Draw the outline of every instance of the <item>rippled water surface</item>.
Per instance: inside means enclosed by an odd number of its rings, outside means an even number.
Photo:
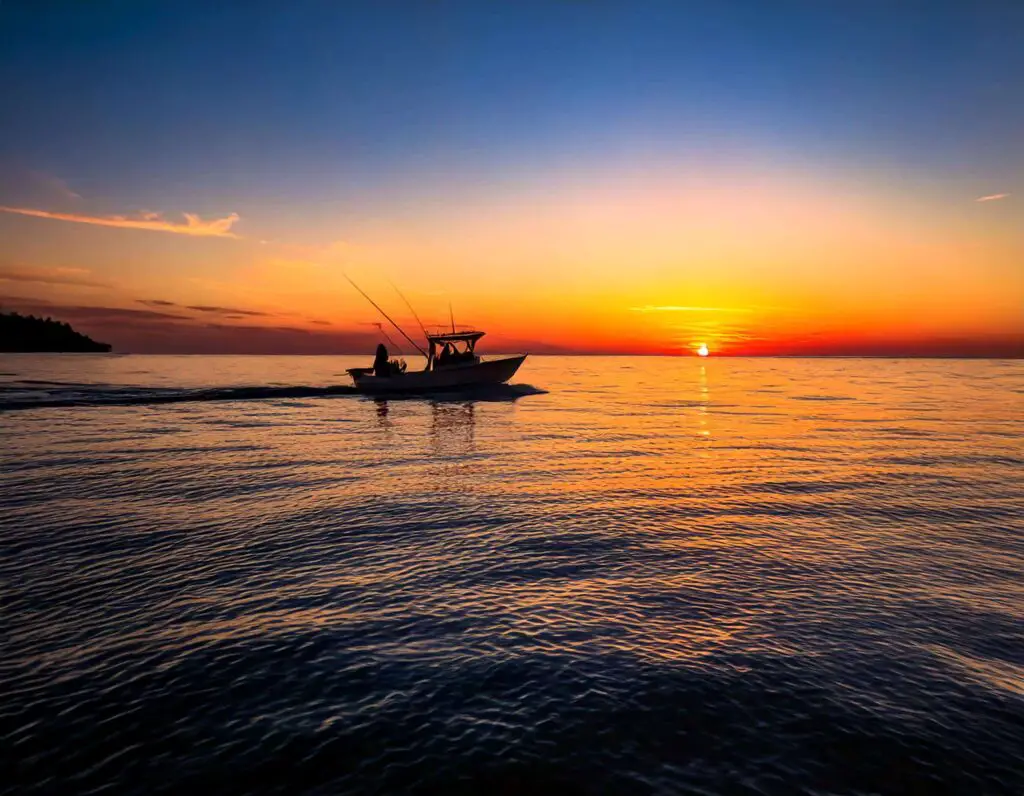
[[[0,729],[11,774],[0,779],[5,793],[50,792],[498,793],[1022,794],[1024,785],[1024,362],[529,358],[510,389],[431,400],[370,401],[340,388],[353,358],[2,356],[0,365],[0,572],[4,638]]]

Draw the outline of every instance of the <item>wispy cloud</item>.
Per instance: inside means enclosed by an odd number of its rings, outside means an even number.
[[[206,313],[236,316],[263,317],[269,316],[269,313],[235,308],[205,305],[196,305],[192,306],[187,306],[186,309]]]
[[[41,187],[50,192],[55,196],[61,199],[73,201],[82,200],[81,195],[71,189],[65,181],[55,176],[39,172],[31,172],[32,179]]]
[[[978,202],[986,202],[998,200],[1007,198],[1012,194],[1006,193],[999,193],[979,197],[974,201]]]
[[[148,306],[155,307],[174,307],[179,306],[174,302],[163,300],[137,300],[138,303]]]
[[[41,312],[52,315],[56,318],[73,322],[81,321],[96,324],[109,324],[116,325],[125,321],[140,322],[161,321],[194,321],[190,317],[182,315],[150,310],[142,310],[119,307],[100,306],[66,305],[39,299],[21,299],[14,297],[0,297],[0,301],[26,311]]]
[[[4,200],[17,204],[67,207],[81,200],[82,196],[70,187],[68,182],[48,172],[26,168],[9,162],[0,162],[0,183],[3,187]]]
[[[240,219],[236,212],[220,219],[204,220],[194,214],[184,213],[185,222],[181,223],[165,220],[160,214],[148,212],[142,214],[142,218],[129,218],[122,216],[93,216],[78,214],[53,212],[29,208],[0,206],[0,211],[34,217],[119,228],[166,232],[203,237],[217,237],[238,238],[231,230],[232,225]]]
[[[72,268],[36,268],[30,269],[4,268],[0,267],[0,281],[30,283],[52,285],[68,285],[84,287],[105,288],[110,286],[101,282],[95,281],[88,276],[90,272],[86,269]]]
[[[752,310],[744,308],[709,307],[697,306],[663,305],[644,305],[637,307],[631,307],[630,310],[636,312],[651,313],[655,312],[678,313],[692,313],[707,312],[730,313],[746,313]]]
[[[100,319],[106,320],[117,319],[161,319],[192,320],[187,316],[177,314],[147,310],[138,310],[127,308],[98,306],[94,307],[78,306],[80,307],[68,307],[67,310],[75,314],[77,318]]]

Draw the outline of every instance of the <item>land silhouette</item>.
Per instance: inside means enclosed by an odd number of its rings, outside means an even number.
[[[48,318],[44,318],[12,312],[0,314],[0,352],[9,353],[66,352],[110,352],[111,345],[95,341],[89,337],[76,331],[68,323]]]

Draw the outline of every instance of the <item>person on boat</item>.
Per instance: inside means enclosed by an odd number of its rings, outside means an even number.
[[[389,376],[391,368],[389,361],[387,348],[383,343],[379,343],[376,350],[373,365],[374,375],[380,377]]]
[[[453,352],[450,343],[446,342],[437,358],[436,365],[443,366],[450,364],[453,357]]]

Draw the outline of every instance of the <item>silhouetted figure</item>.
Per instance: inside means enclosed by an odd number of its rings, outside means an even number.
[[[387,347],[381,342],[377,347],[373,365],[374,375],[382,377],[389,376],[391,367],[389,361]]]
[[[450,364],[453,358],[453,353],[451,345],[449,343],[445,343],[437,359],[437,365],[442,366]]]

